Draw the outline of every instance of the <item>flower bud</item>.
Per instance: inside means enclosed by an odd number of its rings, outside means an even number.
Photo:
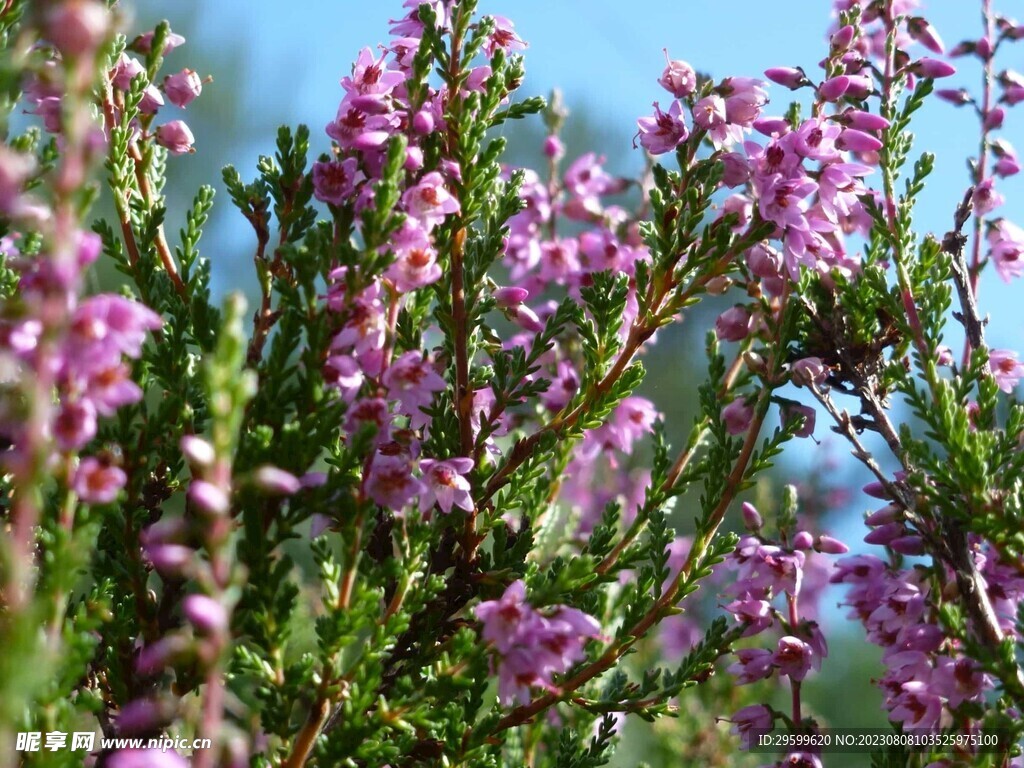
[[[825,81],[818,87],[818,94],[823,100],[831,102],[837,100],[843,96],[849,88],[850,82],[849,78],[843,74]]]
[[[181,438],[180,445],[180,449],[190,464],[196,467],[207,468],[213,465],[216,458],[213,446],[205,440],[194,435],[186,435]]]
[[[812,535],[807,530],[800,530],[793,538],[792,544],[795,550],[808,550],[813,546],[814,540]]]
[[[892,522],[880,526],[872,530],[864,537],[864,541],[869,544],[882,545],[886,545],[907,532],[902,522]]]
[[[413,116],[412,123],[413,130],[420,135],[427,135],[434,131],[435,123],[433,114],[427,110],[420,110]]]
[[[788,88],[794,90],[804,85],[810,83],[803,70],[799,68],[785,67],[774,67],[764,71],[765,76],[771,81]]]
[[[984,117],[983,126],[986,131],[996,130],[1002,127],[1005,116],[1005,110],[1001,107],[996,107],[990,110],[988,114]]]
[[[889,542],[889,547],[894,551],[900,554],[908,556],[919,556],[925,554],[924,542],[921,536],[915,535],[909,535],[896,538]]]
[[[146,556],[157,571],[163,575],[179,575],[184,569],[196,556],[196,551],[187,546],[178,544],[156,544],[145,548]]]
[[[865,524],[872,527],[888,524],[897,521],[901,519],[901,513],[899,507],[893,504],[890,504],[866,516],[865,520]]]
[[[271,465],[265,465],[258,468],[255,472],[253,478],[255,485],[265,493],[273,495],[291,495],[297,492],[301,487],[300,481],[293,474]]]
[[[955,106],[962,106],[972,102],[972,98],[969,92],[965,89],[937,89],[934,94],[942,100]]]
[[[565,153],[565,146],[559,137],[555,135],[550,135],[545,138],[543,146],[543,152],[546,157],[556,160],[561,159]]]
[[[938,34],[932,25],[925,19],[921,17],[912,17],[907,20],[907,28],[911,37],[934,53],[941,55],[944,53],[944,46]]]
[[[523,303],[529,297],[529,290],[516,286],[509,286],[507,287],[499,287],[494,290],[493,295],[499,307],[504,308],[509,308]]]
[[[744,502],[741,507],[741,511],[744,523],[747,529],[753,532],[759,531],[763,525],[763,519],[754,505],[748,502]]]
[[[836,146],[842,150],[847,150],[855,152],[872,152],[881,149],[883,145],[881,141],[875,137],[861,131],[849,128],[845,128],[836,141]]]
[[[852,42],[854,38],[856,30],[852,25],[844,25],[831,36],[830,43],[833,51],[842,51],[848,48]]]
[[[182,602],[182,610],[185,617],[200,633],[208,635],[222,633],[227,630],[228,622],[227,614],[222,604],[209,596],[198,594],[190,594]]]
[[[724,275],[720,275],[710,279],[706,284],[705,288],[708,294],[716,296],[722,295],[731,287],[733,283],[732,279]]]
[[[820,535],[817,539],[815,543],[814,549],[819,552],[826,554],[841,555],[849,552],[849,547],[839,540],[827,535]]]
[[[944,61],[927,57],[923,57],[909,66],[909,70],[924,78],[939,78],[948,77],[956,74],[956,68]]]
[[[230,509],[230,500],[226,492],[221,488],[209,482],[202,480],[192,480],[188,492],[188,497],[192,504],[205,512],[216,515],[226,514]]]

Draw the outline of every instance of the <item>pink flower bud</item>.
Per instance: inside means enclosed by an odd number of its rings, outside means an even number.
[[[951,57],[959,57],[973,53],[977,50],[977,45],[975,41],[965,40],[957,44],[954,48],[949,51],[948,55]]]
[[[889,543],[889,547],[896,552],[908,556],[919,556],[925,554],[924,540],[918,535],[910,535],[896,538]]]
[[[790,127],[788,121],[782,117],[768,117],[755,120],[752,127],[764,136],[784,135],[790,131]]]
[[[741,507],[741,511],[745,526],[750,531],[755,532],[761,529],[763,525],[763,521],[761,516],[755,506],[748,502],[744,502]]]
[[[403,166],[406,170],[413,171],[421,169],[424,163],[424,157],[422,148],[417,146],[409,146],[406,151],[406,158]]]
[[[933,52],[940,55],[944,53],[944,46],[938,34],[932,25],[925,19],[921,17],[912,17],[907,20],[907,28],[911,37]]]
[[[937,89],[934,94],[942,100],[955,106],[962,106],[971,103],[972,99],[969,92],[965,89]]]
[[[797,418],[801,421],[800,425],[793,434],[796,437],[803,438],[810,437],[813,433],[816,421],[816,414],[814,410],[808,406],[797,403],[788,403],[783,405],[780,411],[780,416],[784,427]]]
[[[136,670],[143,675],[150,675],[162,671],[171,660],[181,655],[187,650],[190,643],[189,639],[181,635],[170,635],[142,648],[136,659]]]
[[[164,575],[179,575],[184,569],[196,556],[195,550],[184,545],[176,544],[158,544],[146,547],[146,556],[157,571]]]
[[[998,159],[993,168],[993,172],[997,175],[1004,178],[1016,174],[1020,172],[1020,166],[1016,157],[1007,156]]]
[[[992,57],[993,51],[992,44],[988,37],[982,37],[976,42],[975,51],[976,55],[984,61],[989,59]]]
[[[751,316],[747,309],[740,306],[736,306],[722,313],[716,321],[715,326],[717,336],[719,340],[732,342],[744,340],[750,332]]]
[[[221,488],[209,482],[202,480],[193,480],[189,486],[188,497],[192,504],[205,512],[216,515],[225,515],[230,509],[230,500],[226,492]]]
[[[902,519],[900,508],[893,504],[890,504],[866,516],[865,520],[865,524],[872,527],[888,524]]]
[[[433,114],[427,110],[420,110],[413,116],[412,125],[414,131],[421,135],[427,135],[434,131],[435,123]]]
[[[882,483],[878,481],[874,481],[869,483],[862,488],[862,491],[869,496],[880,499],[886,499],[888,496]]]
[[[565,153],[565,146],[558,136],[554,135],[550,135],[545,138],[543,146],[543,152],[546,157],[556,160],[561,159]]]
[[[845,554],[849,551],[849,547],[842,542],[828,535],[820,535],[817,539],[814,547],[816,551],[826,554],[839,555]]]
[[[812,548],[814,541],[813,537],[807,530],[800,530],[793,538],[792,544],[795,550],[807,550]]]
[[[686,98],[696,90],[696,74],[693,68],[687,62],[680,60],[669,60],[666,48],[665,55],[667,64],[658,80],[660,85],[677,98]]]
[[[845,25],[834,33],[831,37],[830,41],[831,47],[834,51],[841,51],[847,49],[853,41],[856,31],[852,25]]]
[[[181,438],[180,444],[180,448],[183,454],[190,464],[196,467],[205,468],[212,466],[216,458],[215,452],[212,445],[205,440],[194,435],[186,435]]]
[[[227,614],[222,604],[209,596],[198,594],[190,594],[182,602],[182,611],[188,621],[200,632],[207,635],[223,633],[227,629],[228,623]]]
[[[845,94],[849,87],[850,81],[846,75],[841,75],[825,81],[818,87],[818,93],[820,97],[826,101],[832,102],[837,100]]]
[[[291,495],[297,492],[301,487],[300,481],[293,474],[271,465],[265,465],[258,468],[253,475],[253,479],[256,486],[265,493],[273,495]]]
[[[771,81],[788,88],[794,90],[804,85],[810,83],[802,69],[789,67],[774,67],[764,71],[765,76]]]
[[[988,131],[996,130],[1002,127],[1005,117],[1005,110],[1001,107],[994,107],[985,117],[983,123],[984,129]]]
[[[529,290],[516,286],[510,286],[508,287],[499,287],[492,293],[499,307],[508,308],[521,304],[529,297]]]
[[[171,103],[183,109],[202,93],[202,81],[194,70],[186,68],[175,74],[165,77],[164,84],[164,91]]]
[[[156,138],[158,143],[168,149],[171,154],[179,155],[193,152],[194,137],[187,124],[180,120],[175,120],[156,128]]]
[[[47,16],[47,35],[63,56],[71,58],[90,55],[103,43],[109,28],[109,14],[104,4],[91,0],[67,0],[51,10]]]
[[[868,132],[875,132],[883,130],[889,127],[889,121],[880,115],[851,108],[846,110],[835,118],[839,122],[844,125],[857,130]]]
[[[902,522],[893,522],[884,524],[872,530],[864,537],[864,541],[869,544],[882,545],[886,545],[895,539],[905,534],[906,530]]]
[[[845,95],[847,99],[863,100],[873,92],[874,86],[872,79],[865,75],[848,75],[849,84]]]
[[[881,149],[883,145],[881,141],[875,137],[858,130],[846,128],[836,140],[836,146],[841,149],[856,152],[872,152]]]
[[[944,61],[927,57],[923,57],[911,65],[909,69],[916,74],[924,78],[939,78],[948,77],[956,74],[956,68]]]

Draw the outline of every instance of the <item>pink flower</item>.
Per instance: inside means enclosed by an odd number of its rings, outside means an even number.
[[[813,383],[818,384],[822,383],[826,379],[827,370],[820,358],[816,357],[807,357],[796,361],[792,366],[791,379],[796,386],[807,386]]]
[[[459,202],[446,190],[443,178],[439,172],[433,171],[424,176],[417,184],[406,191],[402,197],[402,201],[408,214],[422,223],[426,229],[430,230],[444,222],[445,216],[459,212],[460,208]]]
[[[72,483],[72,489],[84,502],[92,504],[106,504],[115,500],[120,490],[126,483],[126,475],[120,468],[93,457],[85,457],[81,461],[75,473]]]
[[[437,262],[437,254],[431,243],[427,231],[421,227],[415,219],[409,219],[403,225],[391,238],[391,246],[395,254],[395,260],[388,268],[385,274],[399,292],[404,293],[436,282],[442,275],[441,267]]]
[[[91,401],[86,399],[81,399],[64,403],[56,418],[53,429],[57,444],[64,451],[75,451],[81,448],[95,436],[97,427],[97,416],[95,408]]]
[[[481,635],[484,640],[492,644],[502,653],[506,653],[510,650],[520,625],[529,618],[534,609],[525,602],[525,584],[521,579],[510,583],[500,599],[480,603],[474,610],[476,616],[483,624]]]
[[[773,655],[771,651],[759,648],[744,648],[735,651],[738,661],[728,668],[728,672],[736,677],[736,682],[741,685],[750,683],[770,677],[773,670]]]
[[[155,134],[158,143],[168,149],[171,154],[178,155],[194,152],[194,137],[188,126],[182,120],[174,120],[157,128]]]
[[[382,54],[378,60],[374,58],[372,50],[368,47],[364,47],[360,52],[352,68],[352,75],[341,80],[342,87],[349,93],[364,94],[388,94],[398,85],[405,81],[405,75],[397,71],[391,71],[384,68],[383,63],[386,54]]]
[[[894,706],[890,712],[890,719],[896,722],[901,722],[907,727],[925,729],[938,729],[943,711],[943,701],[941,697],[930,690],[927,682],[912,680],[901,684],[902,691],[895,699]]]
[[[346,98],[340,105],[334,121],[330,122],[325,129],[327,135],[335,140],[343,150],[356,149],[364,151],[380,149],[397,129],[400,123],[398,115],[386,113],[389,107],[381,101],[371,98],[365,98],[357,101]]]
[[[483,48],[488,57],[493,57],[495,51],[499,48],[507,52],[518,50],[523,50],[529,46],[514,32],[514,24],[504,16],[492,15],[495,26],[494,30],[484,43]]]
[[[193,70],[186,68],[177,73],[165,77],[164,84],[164,91],[171,103],[183,109],[202,93],[202,81],[198,74]]]
[[[1024,230],[1006,219],[1000,219],[988,230],[987,237],[990,249],[989,257],[994,263],[997,274],[1005,282],[1009,283],[1012,278],[1021,276],[1024,272],[1024,262],[1020,258],[1024,251]]]
[[[722,412],[722,418],[728,433],[732,435],[736,435],[741,434],[749,428],[753,419],[753,408],[742,399],[737,399],[725,406]]]
[[[669,59],[667,49],[663,49],[665,54],[666,66],[658,80],[659,84],[675,97],[681,99],[690,96],[696,89],[696,72],[686,61]]]
[[[732,124],[748,127],[760,116],[761,108],[768,100],[763,81],[751,78],[731,77],[724,80],[717,90],[726,100],[727,121]]]
[[[136,59],[122,52],[118,61],[111,72],[111,81],[114,87],[125,92],[130,88],[132,80],[138,75],[145,71],[144,66]]]
[[[801,681],[811,669],[814,652],[810,645],[795,636],[784,636],[779,640],[776,652],[772,657],[773,663],[778,666],[780,674],[788,676],[797,681]]]
[[[1005,201],[1004,196],[994,188],[994,179],[988,178],[976,186],[973,193],[972,198],[974,209],[977,215],[984,215],[989,213],[996,208],[1002,205]]]
[[[735,306],[720,314],[715,323],[716,334],[719,340],[731,342],[741,341],[749,335],[751,326],[752,317],[749,311],[743,306]]]
[[[428,419],[421,409],[430,406],[436,393],[446,389],[446,383],[434,369],[431,363],[419,352],[414,350],[405,353],[389,367],[382,377],[382,382],[388,389],[389,397],[398,401],[403,412],[411,418],[414,427],[422,426]]]
[[[411,460],[406,455],[389,455],[378,452],[373,459],[366,485],[367,492],[377,505],[388,508],[397,513],[401,513],[414,497],[424,492],[424,486],[420,481],[413,477]]]
[[[318,200],[340,206],[351,201],[356,185],[364,179],[364,175],[358,168],[358,161],[353,156],[340,161],[317,162],[313,164],[312,175],[315,195]]]
[[[1009,350],[994,349],[989,352],[989,363],[993,374],[1000,389],[1007,393],[1011,393],[1024,375],[1024,363],[1017,361],[1017,353]]]
[[[138,53],[147,54],[151,53],[154,32],[150,31],[138,36],[131,43],[130,48]],[[164,49],[162,53],[165,57],[172,51],[185,44],[186,40],[182,35],[170,31],[165,39]]]
[[[734,713],[731,719],[734,733],[742,735],[752,730],[757,731],[770,731],[774,723],[774,717],[770,709],[762,703],[745,707]]]
[[[668,112],[662,112],[657,101],[654,104],[655,112],[654,116],[640,118],[637,122],[639,130],[637,135],[642,146],[653,155],[662,154],[673,150],[687,138],[688,132],[682,116],[682,107],[678,101],[674,101]]]
[[[459,457],[441,461],[429,459],[419,461],[426,491],[420,496],[420,510],[426,511],[432,508],[436,502],[445,513],[450,513],[453,505],[471,513],[474,507],[470,492],[470,484],[464,476],[472,470],[473,462],[471,458]]]

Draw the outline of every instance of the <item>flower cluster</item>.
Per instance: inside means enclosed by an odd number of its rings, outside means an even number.
[[[526,602],[526,590],[523,581],[516,581],[508,586],[500,599],[481,602],[474,610],[476,617],[483,623],[482,638],[494,647],[498,655],[499,698],[503,704],[529,701],[531,688],[539,687],[557,692],[552,677],[566,672],[584,657],[583,648],[587,640],[601,637],[601,626],[590,616],[574,608],[558,605],[541,612]]]

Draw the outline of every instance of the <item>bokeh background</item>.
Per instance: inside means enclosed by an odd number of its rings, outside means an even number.
[[[628,175],[643,167],[641,151],[632,148],[636,117],[649,113],[654,99],[670,100],[655,82],[664,64],[663,48],[716,78],[732,75],[759,76],[767,67],[800,65],[813,74],[823,53],[832,4],[826,0],[766,4],[761,0],[632,0],[480,0],[481,11],[509,16],[529,46],[523,95],[546,94],[559,87],[572,114],[564,132],[569,160],[588,149],[607,155],[609,170]],[[223,190],[219,169],[230,162],[248,179],[260,154],[271,154],[277,125],[307,123],[312,129],[314,154],[330,146],[322,127],[333,118],[342,93],[339,83],[360,48],[387,40],[388,20],[403,13],[398,0],[226,0],[141,0],[134,5],[135,27],[141,31],[165,16],[190,43],[170,55],[167,72],[186,66],[215,78],[185,115],[196,136],[197,153],[171,162],[170,211],[181,210],[201,182]],[[880,695],[869,680],[880,673],[877,653],[863,638],[860,627],[845,620],[838,590],[826,594],[824,621],[833,652],[808,687],[810,706],[834,727],[884,726]],[[977,150],[977,121],[969,109],[957,109],[933,99],[916,118],[917,150],[936,153],[936,169],[922,197],[916,228],[940,235],[949,228],[956,205],[968,185],[965,159]],[[864,534],[860,520],[870,501],[858,493],[866,479],[820,417],[815,437],[788,454],[775,476],[776,483],[817,478],[851,494],[834,493],[828,520],[841,538],[853,544]],[[646,360],[650,373],[644,389],[673,424],[686,425],[692,413],[707,322],[663,332],[657,353]],[[221,193],[202,251],[212,261],[215,291],[254,291],[251,231]],[[992,346],[1022,349],[1018,286],[1005,286],[990,272],[981,283],[981,308],[992,316],[988,336]],[[981,34],[979,4],[965,0],[936,0],[925,12],[949,46]],[[644,723],[630,728],[616,764],[679,765],[665,758],[661,746],[674,737],[667,729],[654,739]],[[525,165],[537,159],[543,132],[539,119],[509,125],[510,162]],[[1001,214],[1024,224],[1022,180],[1012,178],[999,186],[1009,199]],[[981,68],[975,60],[960,59],[958,75],[942,85],[978,87]],[[1002,136],[1024,147],[1024,115],[1010,113]],[[781,114],[788,104],[789,92],[774,86],[768,114]],[[827,763],[837,768],[866,764],[866,756],[836,756]],[[954,327],[949,339],[955,350],[961,341]],[[1007,60],[1002,65],[1024,69],[1024,61]],[[777,496],[777,487],[760,489],[768,497]]]

